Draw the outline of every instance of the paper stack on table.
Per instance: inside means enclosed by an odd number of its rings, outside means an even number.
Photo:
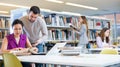
[[[57,48],[60,49],[61,54],[64,55],[71,55],[69,56],[74,55],[72,56],[76,55],[79,55],[80,53],[80,47],[61,47]]]

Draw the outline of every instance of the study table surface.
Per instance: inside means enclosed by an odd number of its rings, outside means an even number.
[[[18,56],[18,59],[23,62],[29,62],[40,63],[51,64],[66,65],[77,66],[81,66],[96,67],[103,67],[111,65],[118,64],[120,63],[120,55],[109,55],[95,54],[82,54],[78,56],[67,56],[57,55],[59,56],[55,55],[57,56],[51,55],[47,56],[49,55],[37,55],[23,56]],[[1,59],[2,59],[1,55],[0,58]]]
[[[90,51],[88,52],[94,53],[98,53],[103,49],[113,49],[118,50],[119,54],[120,52],[120,48],[92,48],[88,50]]]

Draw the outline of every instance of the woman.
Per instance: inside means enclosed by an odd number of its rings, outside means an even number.
[[[96,41],[98,49],[99,48],[110,47],[110,41],[109,37],[110,33],[110,29],[108,28],[103,28],[100,33],[99,36],[96,37]]]
[[[88,27],[87,20],[85,16],[80,16],[78,19],[79,24],[78,22],[79,26],[78,24],[79,28],[75,28],[75,27],[71,25],[71,26],[75,31],[78,35],[79,33],[80,39],[79,37],[79,42],[77,46],[82,48],[86,48],[86,46],[88,43]]]
[[[27,35],[22,34],[23,25],[22,21],[21,21],[17,19],[14,21],[13,22],[12,26],[13,30],[13,34],[7,35],[9,36],[4,37],[2,44],[2,47],[1,48],[2,52],[12,52],[17,51],[22,52],[26,52],[30,51],[26,48],[32,48],[32,47],[27,37],[25,36]],[[36,47],[35,49],[37,50]]]
[[[21,52],[23,54],[27,54],[30,53],[28,52],[37,53],[37,48],[32,48],[32,47],[27,37],[25,36],[27,35],[22,34],[23,25],[22,21],[19,20],[17,19],[13,21],[12,26],[13,30],[13,34],[10,34],[5,37],[4,38],[2,44],[1,50],[3,53],[6,52],[17,54],[20,54],[21,56]],[[23,67],[31,67],[31,63],[22,63],[23,65]]]

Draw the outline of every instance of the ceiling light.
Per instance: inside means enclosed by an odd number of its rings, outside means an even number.
[[[63,1],[55,0],[45,0],[47,1],[57,3],[65,3]]]
[[[8,13],[10,12],[4,11],[0,11],[0,13]]]
[[[69,12],[63,11],[60,13],[64,14],[69,15],[81,16],[81,14],[77,13]]]
[[[51,10],[49,9],[40,8],[41,11],[47,12],[51,12]]]
[[[5,3],[0,3],[0,5],[5,6],[16,7],[24,8],[28,8],[30,7],[18,5]]]
[[[89,6],[82,5],[78,4],[72,3],[67,2],[66,5],[69,5],[79,7],[90,9],[94,10],[98,10],[98,8]]]

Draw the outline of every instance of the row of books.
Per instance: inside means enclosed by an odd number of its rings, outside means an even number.
[[[59,41],[68,40],[79,40],[79,35],[75,33],[75,31],[68,30],[66,29],[67,30],[57,29],[49,29],[48,32],[49,35],[48,38],[49,41],[56,40],[61,40]],[[89,30],[88,35],[89,40],[91,41],[95,41],[96,39],[96,32],[99,33],[101,31],[99,30],[100,31],[96,30]]]
[[[101,30],[97,30],[93,29],[94,30],[89,30],[88,33],[89,37],[88,37],[90,41],[95,41],[97,36],[98,36],[98,32],[99,34]]]
[[[0,18],[0,28],[10,28],[11,24],[10,26],[10,22],[9,19]]]
[[[49,33],[48,40],[78,40],[79,38],[79,36],[73,31],[66,30],[56,29],[52,29],[48,30],[48,35]]]
[[[4,38],[8,33],[9,35],[9,31],[5,30],[0,30],[0,40]]]
[[[109,26],[109,21],[107,20],[102,20],[92,19],[88,19],[88,28],[91,29],[101,29],[105,27],[108,27],[109,29],[110,24]]]
[[[55,14],[51,14],[49,15],[44,17],[47,25],[56,26],[68,26],[69,24],[70,23],[78,25],[77,22],[78,24],[78,19],[74,17],[70,17],[60,16]]]
[[[72,17],[60,16],[55,14],[51,14],[49,15],[44,17],[45,20],[47,25],[56,26],[69,26],[67,25],[72,24],[76,26],[77,28],[79,24],[78,22],[78,18],[76,17]],[[98,29],[102,29],[104,27],[108,27],[108,24],[109,20],[95,19],[87,18],[88,24],[88,28],[91,29],[95,29],[93,28]]]

